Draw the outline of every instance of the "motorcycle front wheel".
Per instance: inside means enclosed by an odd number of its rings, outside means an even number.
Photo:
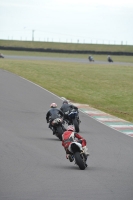
[[[87,167],[86,166],[82,159],[80,155],[80,152],[76,152],[74,155],[76,163],[82,171],[83,170]]]

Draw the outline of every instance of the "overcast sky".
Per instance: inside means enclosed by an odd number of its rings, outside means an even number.
[[[43,41],[64,42],[94,43],[109,44],[128,44],[133,45],[133,0],[117,0],[113,1],[105,0],[0,0],[0,39],[27,40]]]

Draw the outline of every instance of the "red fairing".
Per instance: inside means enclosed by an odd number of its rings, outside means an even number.
[[[67,149],[69,145],[71,142],[71,141],[66,142],[68,139],[69,141],[70,136],[71,138],[72,131],[65,131],[62,136],[62,146],[66,149]]]
[[[71,142],[72,143],[74,140],[74,138],[80,139],[82,142],[82,147],[86,146],[86,140],[77,133],[75,133],[71,131],[65,131],[62,136],[62,145],[65,149],[66,151],[69,146]]]

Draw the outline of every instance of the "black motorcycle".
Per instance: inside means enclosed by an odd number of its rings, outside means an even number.
[[[87,167],[86,160],[87,162],[87,157],[83,151],[81,143],[77,142],[72,142],[69,146],[69,148],[68,148],[71,153],[71,155],[73,158],[74,161],[75,159],[75,164],[79,166],[78,167],[82,170],[83,170]]]
[[[76,133],[77,132],[79,132],[79,127],[80,121],[78,115],[78,111],[74,109],[70,110],[72,111],[68,111],[64,113],[64,121],[66,121],[68,125],[74,125]]]
[[[63,118],[58,118],[54,119],[51,123],[52,128],[54,135],[56,135],[62,142],[62,135],[66,129],[65,128],[63,124]]]
[[[108,57],[108,62],[113,62],[113,61],[111,57]]]
[[[88,57],[88,58],[90,62],[94,62],[94,58],[91,56]]]

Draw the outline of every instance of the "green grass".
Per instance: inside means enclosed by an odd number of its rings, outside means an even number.
[[[39,85],[56,94],[61,97],[62,96],[66,97],[74,102],[86,104],[111,114],[132,122],[133,122],[133,67],[121,66],[115,65],[115,63],[111,65],[107,63],[107,65],[84,64],[78,63],[56,62],[46,61],[26,61],[12,60],[0,59],[0,68],[10,71],[25,78],[34,82]]]
[[[113,45],[95,44],[87,44],[71,43],[67,43],[49,42],[44,42],[28,41],[24,41],[6,40],[0,40],[0,46],[3,46],[8,47],[6,46],[13,47],[17,47],[34,48],[43,48],[48,49],[46,48],[56,49],[73,50],[82,50],[99,51],[103,51],[120,52],[133,52],[133,46],[131,45]]]

